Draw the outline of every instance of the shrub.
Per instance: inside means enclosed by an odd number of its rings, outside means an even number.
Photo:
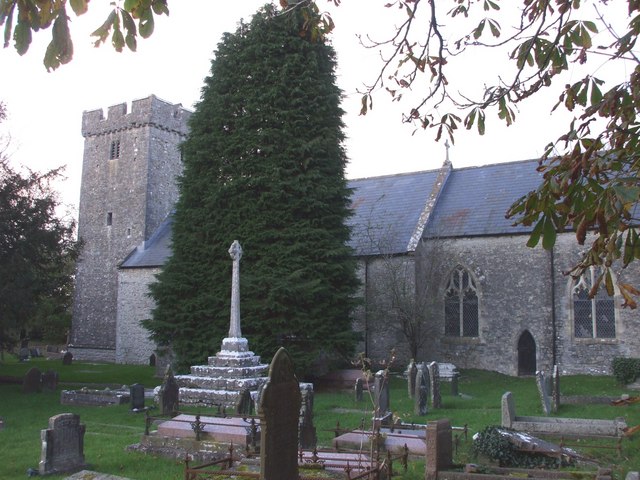
[[[612,366],[614,376],[620,384],[628,384],[633,382],[640,374],[640,359],[617,357],[613,359]]]

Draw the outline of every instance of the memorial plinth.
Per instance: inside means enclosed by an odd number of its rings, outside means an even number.
[[[180,388],[179,393],[179,400],[182,405],[214,406],[235,407],[243,390],[249,390],[255,402],[258,389],[267,381],[265,374],[270,365],[260,364],[260,357],[249,350],[247,338],[242,338],[240,320],[240,283],[239,266],[242,255],[242,248],[236,239],[228,250],[233,261],[230,323],[229,336],[223,339],[221,349],[215,356],[208,357],[207,365],[191,366],[189,375],[177,375],[175,378]]]

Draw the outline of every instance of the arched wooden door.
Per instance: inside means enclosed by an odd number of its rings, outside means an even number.
[[[534,375],[536,371],[536,346],[534,338],[528,330],[525,330],[521,335],[518,341],[518,376]]]

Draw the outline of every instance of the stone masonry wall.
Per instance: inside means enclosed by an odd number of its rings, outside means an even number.
[[[116,335],[116,363],[133,364],[148,364],[149,358],[155,350],[155,343],[149,339],[149,332],[142,326],[141,322],[149,317],[154,306],[154,301],[149,295],[149,284],[155,280],[155,276],[160,272],[160,268],[140,268],[136,269],[119,269],[117,330]]]
[[[133,102],[130,114],[125,104],[110,107],[106,119],[101,110],[83,113],[82,132],[85,139],[81,195],[79,209],[78,234],[84,245],[77,268],[71,340],[73,355],[80,359],[95,359],[96,352],[114,358],[116,344],[117,266],[131,250],[149,237],[170,212],[177,198],[175,179],[182,167],[178,144],[186,137],[189,112],[180,106],[167,103],[153,96]]]

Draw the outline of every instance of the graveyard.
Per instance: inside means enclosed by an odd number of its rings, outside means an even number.
[[[23,363],[10,355],[0,365],[0,415],[2,422],[0,441],[3,461],[0,465],[0,478],[12,479],[25,478],[30,469],[37,471],[41,452],[41,432],[48,428],[51,417],[65,413],[77,415],[84,429],[84,460],[89,470],[136,480],[186,478],[183,458],[170,458],[133,451],[128,447],[139,443],[145,431],[145,413],[133,413],[131,402],[97,405],[61,404],[62,393],[69,390],[98,392],[105,391],[104,397],[111,397],[118,391],[129,392],[129,386],[138,384],[150,390],[163,382],[152,367],[73,362],[65,366],[60,359],[33,358]],[[453,428],[453,461],[457,464],[478,464],[486,460],[475,456],[472,447],[472,436],[490,425],[500,425],[502,418],[502,396],[510,391],[517,405],[517,414],[532,417],[544,416],[535,377],[517,378],[480,370],[462,370],[458,379],[458,395],[453,395],[450,383],[441,382],[440,408],[433,408],[429,402],[425,412],[416,412],[415,400],[410,398],[403,368],[391,369],[388,396],[389,407],[396,425],[401,421],[407,430],[412,426],[423,431],[426,423],[448,418]],[[315,393],[313,416],[319,450],[333,447],[336,437],[348,431],[371,428],[373,404],[365,384],[361,401],[357,399],[353,386],[317,385]],[[640,469],[640,433],[616,440],[576,438],[564,440],[600,466],[612,468],[612,478],[624,479],[626,472]],[[616,406],[609,403],[574,403],[561,404],[548,418],[574,418],[610,420],[621,417],[628,426],[640,425],[640,403],[623,403]],[[637,392],[627,390],[616,383],[613,377],[591,376],[562,376],[562,394],[568,397],[603,398],[619,398],[624,394],[635,396]],[[53,370],[59,374],[56,387],[24,393],[23,378],[34,366],[43,372]],[[406,471],[395,461],[394,478],[407,479],[425,479],[425,456],[411,453]],[[215,407],[188,406],[179,408],[184,413],[216,416]],[[592,464],[565,466],[564,470],[593,472],[596,467]],[[150,415],[159,414],[153,398],[145,398]],[[62,479],[69,475],[54,475],[47,478]],[[394,433],[407,433],[396,427]]]

